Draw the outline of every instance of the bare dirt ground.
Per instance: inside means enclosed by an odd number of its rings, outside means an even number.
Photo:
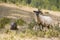
[[[30,22],[33,18],[33,10],[37,10],[37,8],[34,8],[26,6],[17,6],[13,4],[0,3],[0,19],[2,17],[6,17],[10,18],[15,19],[23,18],[25,21]],[[49,12],[48,16],[50,16],[54,19],[58,21],[60,21],[60,12],[56,11],[44,10],[42,9],[43,12]],[[26,38],[20,39],[16,36],[14,36],[18,38],[18,40],[59,40],[59,38],[50,38],[52,39],[48,38],[40,38],[38,37],[34,39],[35,38]],[[6,38],[10,35],[4,34],[0,34],[0,38],[3,38],[1,39]],[[5,36],[5,37],[4,38],[4,36]]]

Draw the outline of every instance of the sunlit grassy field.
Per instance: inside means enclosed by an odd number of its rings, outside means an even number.
[[[52,39],[53,37],[54,40],[59,39],[60,35],[60,28],[58,24],[55,28],[46,30],[41,30],[43,31],[37,30],[33,30],[34,25],[35,27],[35,22],[32,20],[29,24],[25,24],[27,23],[22,19],[20,19],[16,20],[16,21],[19,26],[18,26],[18,30],[10,30],[10,27],[12,26],[5,26],[10,24],[10,20],[12,19],[6,18],[1,18],[0,21],[1,21],[0,24],[1,25],[0,28],[0,40],[40,40],[41,39],[44,40],[43,38],[47,39],[48,37],[48,40],[51,38]],[[28,25],[28,27],[25,27],[25,25]],[[6,22],[6,20],[7,20],[7,21]],[[19,21],[19,22],[18,23],[18,21]],[[3,24],[4,23],[6,24]],[[19,24],[20,24],[21,25],[19,25]],[[37,27],[37,26],[36,25],[36,27]],[[39,39],[39,38],[40,38],[40,39]]]

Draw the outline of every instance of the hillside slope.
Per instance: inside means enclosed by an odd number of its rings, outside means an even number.
[[[29,23],[33,18],[34,17],[33,14],[33,10],[38,10],[35,8],[23,6],[17,6],[13,4],[0,3],[0,19],[2,17],[6,17],[14,19],[17,19],[22,18]],[[60,12],[57,12],[48,10],[44,10],[42,9],[43,12],[49,12],[48,16],[52,17],[54,19],[58,21],[59,19],[60,22]],[[31,38],[22,38],[24,39],[19,38],[19,34],[18,37],[16,34],[16,37],[13,33],[14,39],[18,38],[18,40],[21,40],[19,39],[24,40],[30,40],[28,39],[33,40],[41,40],[39,39],[44,40],[59,40],[59,38],[50,38],[52,39],[46,38],[38,38],[40,37],[33,38],[35,37]],[[0,36],[1,40],[3,40],[3,38],[7,39],[8,37],[8,40],[9,40],[10,37],[11,39],[11,35],[5,34],[0,34]],[[57,19],[58,19],[58,20],[57,20]]]

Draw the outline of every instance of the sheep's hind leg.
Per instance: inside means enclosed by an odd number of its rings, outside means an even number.
[[[50,25],[48,25],[47,28],[50,29]]]
[[[52,25],[48,25],[47,27],[48,29],[52,29]]]

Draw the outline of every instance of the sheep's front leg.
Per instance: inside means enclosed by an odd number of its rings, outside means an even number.
[[[39,28],[42,32],[43,27],[42,24],[39,24]]]

